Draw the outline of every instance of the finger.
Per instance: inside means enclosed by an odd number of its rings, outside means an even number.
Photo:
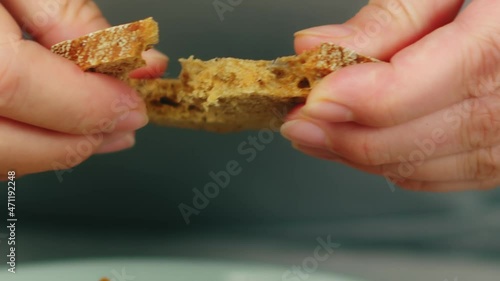
[[[323,159],[340,162],[344,164],[369,173],[381,175],[399,180],[403,179],[438,182],[463,180],[467,181],[474,180],[487,180],[496,177],[500,172],[500,145],[470,151],[426,160],[426,155],[436,150],[435,145],[430,138],[419,142],[416,142],[417,146],[407,154],[398,158],[398,163],[375,165],[367,165],[356,163],[325,148],[321,148],[298,144],[294,144],[295,148],[311,156]]]
[[[102,144],[99,148],[95,153],[98,154],[107,154],[116,152],[131,148],[135,145],[135,133],[133,132],[122,134],[114,134],[106,136]]]
[[[0,116],[9,118],[36,126],[67,133],[84,134],[100,128],[103,123],[110,123],[100,130],[104,131],[107,127],[113,127],[113,130],[131,131],[144,126],[148,120],[144,103],[133,90],[123,83],[112,78],[97,74],[84,73],[76,66],[57,56],[35,43],[28,41],[20,41],[15,49],[7,45],[0,45]]]
[[[14,17],[20,26],[34,37],[34,39],[47,48],[62,41],[74,39],[92,32],[110,27],[108,22],[103,16],[98,6],[92,0],[42,0],[34,2],[30,0],[5,0],[1,1]],[[166,68],[168,58],[164,55],[157,51],[151,51],[144,54],[144,58],[147,62],[147,66],[140,69],[133,73],[133,78],[154,78],[162,76]]]
[[[17,43],[21,40],[22,36],[22,31],[8,12],[0,1],[0,19],[2,24],[0,24],[0,45],[10,45],[11,48],[15,48]]]
[[[130,78],[141,79],[159,78],[164,74],[167,68],[169,60],[167,56],[160,52],[154,49],[151,49],[143,53],[143,57],[146,62],[146,66],[138,69],[131,72],[129,76]]]
[[[0,155],[2,155],[2,160],[0,163],[0,171],[3,176],[9,171],[14,170],[21,176],[29,174],[54,170],[64,170],[73,168],[77,166],[94,154],[101,153],[105,150],[106,153],[115,152],[130,148],[134,145],[135,141],[134,133],[126,133],[100,134],[82,136],[70,135],[55,132],[35,127],[20,123],[4,118],[0,118],[0,135],[3,136],[0,140]]]
[[[343,24],[316,27],[296,32],[295,46],[298,53],[315,47],[323,42],[332,42],[348,47],[360,53],[368,55],[384,60],[391,58],[395,53],[418,40],[433,30],[450,22],[454,19],[463,3],[463,0],[438,1],[432,0],[402,1],[392,0],[371,0],[358,14]]]
[[[333,160],[337,161],[352,167],[369,173],[381,175],[394,179],[401,180],[414,180],[438,182],[453,181],[461,181],[486,180],[496,178],[500,171],[500,145],[452,155],[445,156],[433,159],[425,160],[420,156],[418,160],[374,166],[364,165],[355,163],[337,155]],[[320,149],[316,149],[317,155],[323,155],[334,154],[328,151]]]
[[[292,146],[297,150],[301,152],[310,156],[325,160],[334,161],[339,161],[341,160],[339,156],[338,155],[326,150],[326,149],[308,146],[303,144],[293,143]],[[373,171],[373,168],[371,167]]]
[[[500,23],[495,19],[500,11],[500,5],[479,5],[488,1],[474,1],[468,8],[468,13],[463,15],[453,23],[441,28],[394,56],[390,63],[367,64],[349,67],[334,73],[324,79],[313,89],[303,110],[308,116],[330,122],[341,122],[352,121],[372,126],[390,126],[403,123],[428,114],[467,99],[486,94],[477,88],[483,77],[494,80],[500,71],[500,54],[498,50],[498,39],[491,30],[500,29]],[[478,20],[475,25],[470,24],[463,18],[471,13],[481,14],[482,18],[473,17]]]
[[[353,123],[336,123],[320,122],[316,120],[300,118],[284,124],[282,128],[282,134],[293,142],[322,149],[335,154],[354,163],[367,166],[377,166],[394,163],[419,161],[459,153],[494,143],[500,142],[500,137],[493,127],[486,140],[485,130],[491,129],[484,126],[478,126],[484,119],[480,114],[474,115],[470,111],[464,112],[450,109],[437,112],[431,115],[397,126],[382,128],[375,128]],[[474,116],[471,121],[468,116]],[[457,105],[456,109],[463,109]]]
[[[301,109],[303,108],[304,104],[300,104],[291,109],[291,110],[285,118],[285,122],[287,122],[295,120],[299,118],[303,117]]]
[[[282,126],[281,131],[282,135],[294,143],[309,147],[320,149],[328,154],[330,153],[358,164],[370,166],[377,166],[389,163],[397,163],[399,154],[393,153],[394,147],[383,142],[390,137],[386,137],[386,135],[392,135],[389,128],[384,130],[380,129],[363,126],[355,123],[341,123],[335,124],[308,119],[302,119],[300,118],[286,123]],[[395,139],[391,139],[391,144],[397,141],[399,136]],[[407,147],[405,142],[402,146]],[[379,135],[386,133],[382,137]]]
[[[395,182],[396,185],[408,190],[422,192],[458,192],[462,191],[483,190],[488,190],[497,187],[500,183],[500,179],[497,178],[492,180],[478,181],[461,181],[439,182],[415,181],[411,180],[407,180],[399,182]]]
[[[468,100],[454,106],[398,126],[383,128],[375,128],[353,123],[331,123],[300,119],[283,125],[283,133],[293,141],[315,147],[320,147],[358,164],[372,166],[394,163],[419,161],[485,148],[500,143],[500,123],[497,118],[500,114],[500,98],[496,95],[491,95],[486,97]]]
[[[324,123],[324,122],[319,125],[320,122],[315,122],[311,120],[304,120],[299,118],[286,122],[281,128],[281,133],[284,137],[293,142],[291,143],[327,150],[328,144],[328,136],[326,133],[325,127],[329,124]]]
[[[441,181],[464,180],[468,181],[475,180],[480,180],[485,181],[497,178],[500,171],[500,146],[493,147],[475,150],[470,152],[452,155],[426,161],[420,166],[415,163],[411,164],[417,167],[410,178],[421,179],[425,179],[429,181]],[[399,172],[401,168],[399,164],[396,171],[396,166],[387,167],[386,170],[394,173]]]
[[[51,131],[31,126],[0,117],[0,154],[3,158],[0,162],[0,174],[5,175],[7,171],[14,170],[20,175],[42,172],[57,169],[67,169],[75,167],[91,156],[94,152],[102,143],[102,135],[96,135],[80,136],[64,134]]]
[[[320,148],[306,146],[298,144],[293,144],[296,149],[310,156],[326,160],[338,162],[356,169],[373,174],[384,176],[388,182],[413,191],[436,192],[441,192],[462,191],[480,189],[488,189],[500,185],[500,179],[498,176],[498,164],[495,162],[495,168],[492,168],[489,156],[479,156],[487,152],[475,152],[476,156],[471,156],[472,154],[466,154],[450,156],[428,161],[424,163],[404,163],[376,166],[365,166],[354,163],[342,158],[335,154]],[[474,170],[480,167],[473,167],[471,160],[476,157],[480,157],[488,160],[482,164],[484,169],[477,180],[473,176],[465,176],[459,171],[465,171],[465,175],[471,175],[475,174]],[[459,166],[465,163],[470,163],[471,167],[467,168]],[[495,153],[498,153],[499,148],[495,148]]]

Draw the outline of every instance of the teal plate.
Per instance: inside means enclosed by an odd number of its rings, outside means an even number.
[[[92,260],[36,264],[28,265],[19,264],[16,274],[9,273],[5,267],[0,268],[0,280],[6,281],[98,281],[105,276],[111,281],[307,281],[361,281],[359,280],[309,269],[309,273],[302,268],[293,272],[292,267],[248,264],[232,262],[212,262],[195,260],[143,259],[96,259]]]

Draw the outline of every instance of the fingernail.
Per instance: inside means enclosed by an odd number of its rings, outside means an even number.
[[[313,147],[325,147],[326,139],[326,135],[323,129],[312,123],[304,120],[296,120],[285,123],[282,127],[281,130],[282,135],[293,142]]]
[[[126,112],[120,116],[117,120],[115,131],[134,131],[143,127],[146,126],[149,121],[147,114],[141,111],[135,110],[127,112]]]
[[[303,113],[313,118],[329,122],[349,122],[354,120],[354,114],[350,109],[343,105],[336,103],[328,101],[315,101],[303,107]]]
[[[332,25],[320,26],[302,30],[295,33],[295,36],[304,36],[325,37],[339,38],[351,36],[355,33],[355,30],[345,24],[340,24],[336,25]]]
[[[155,49],[151,49],[143,53],[142,56],[146,63],[146,66],[136,69],[129,74],[129,78],[140,79],[147,79],[158,78],[164,75],[165,70],[166,71],[169,60],[168,56],[160,52]]]
[[[129,133],[122,137],[122,138],[103,145],[96,151],[96,154],[105,154],[117,152],[133,147],[135,144],[135,134],[133,133]]]
[[[126,131],[122,132],[116,132],[108,134],[105,135],[102,144],[101,142],[101,146],[105,146],[109,144],[113,143],[122,139],[131,134],[131,132],[129,131]]]

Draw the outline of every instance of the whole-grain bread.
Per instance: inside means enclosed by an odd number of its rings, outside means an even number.
[[[94,32],[82,37],[72,40],[61,42],[51,47],[51,51],[76,63],[82,70],[108,74],[121,79],[126,79],[129,72],[146,65],[142,57],[142,52],[151,48],[159,42],[159,35],[158,24],[151,17],[147,19]]]
[[[230,132],[253,129],[276,128],[282,123],[284,115],[296,105],[304,103],[312,87],[325,76],[337,70],[350,65],[377,61],[376,59],[356,54],[355,52],[337,45],[325,43],[315,49],[307,51],[299,55],[279,58],[273,61],[220,58],[204,61],[195,58],[181,59],[182,70],[178,79],[158,79],[142,80],[126,79],[129,71],[144,65],[140,54],[157,42],[158,27],[151,18],[139,22],[111,28],[71,41],[67,41],[54,46],[53,51],[75,62],[84,70],[92,70],[112,75],[124,79],[141,94],[147,105],[150,118],[153,122],[162,125],[175,127],[200,129],[219,132]]]

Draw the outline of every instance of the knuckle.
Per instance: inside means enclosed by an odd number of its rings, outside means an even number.
[[[372,139],[368,136],[367,136],[365,137],[364,137],[361,143],[361,150],[359,150],[363,153],[360,155],[360,159],[366,164],[372,166],[378,166],[387,163],[382,155],[381,151],[385,151],[377,142],[376,140]]]
[[[77,19],[78,20],[88,24],[97,20],[103,20],[102,14],[97,6],[94,1],[90,0],[79,0],[75,1],[73,0],[71,1],[67,1],[63,7],[62,12],[63,16],[71,20]]]
[[[387,153],[385,153],[385,145],[375,138],[370,134],[361,134],[350,139],[343,139],[342,142],[333,140],[329,145],[329,150],[340,155],[345,158],[357,164],[368,166],[379,166],[388,163],[389,158]]]
[[[466,92],[466,97],[471,98],[478,98],[492,96],[496,96],[500,94],[500,69],[492,69],[488,65],[483,65],[477,72],[477,76],[469,79],[464,79],[464,88]],[[500,65],[500,59],[497,63],[497,65]],[[467,77],[466,73],[463,77]],[[499,68],[496,65],[495,68]]]
[[[464,88],[466,92],[466,97],[471,98],[478,98],[492,96],[498,96],[500,93],[500,70],[497,65],[500,65],[500,61],[498,61],[494,69],[486,64],[480,66],[475,75],[473,75],[477,77],[472,77],[468,79],[464,79],[468,82],[464,82]],[[463,74],[464,78],[471,75]],[[490,61],[492,59],[486,59],[486,61]]]
[[[402,110],[402,106],[400,105],[401,99],[396,98],[401,86],[394,82],[400,80],[397,72],[392,69],[385,69],[376,74],[376,84],[371,84],[368,89],[369,93],[368,95],[364,95],[362,99],[358,100],[356,107],[358,108],[356,118],[360,119],[360,123],[367,124],[376,127],[388,127],[398,125],[406,121],[407,117],[406,116],[407,112]]]
[[[38,33],[33,35],[38,38],[42,38],[55,32],[59,32],[60,27],[77,21],[83,25],[87,25],[96,21],[99,20],[105,21],[97,5],[91,0],[55,0],[57,7],[55,13],[50,15],[49,20],[44,26],[38,26]]]
[[[395,5],[395,11],[399,11],[399,13],[403,15],[403,18],[407,20],[409,25],[415,29],[418,29],[421,25],[420,21],[419,21],[417,16],[414,11],[416,10],[412,7],[411,6],[411,1],[394,0],[392,5]]]
[[[485,180],[495,178],[498,174],[500,170],[500,148],[487,148],[478,150],[472,153],[472,158],[468,161],[466,171],[473,179],[480,180]]]
[[[85,107],[81,107],[86,109],[88,110],[79,110],[78,112],[74,113],[70,120],[69,119],[70,123],[68,129],[70,133],[75,133],[79,134],[90,131],[95,128],[92,127],[93,123],[93,119],[90,112],[94,112],[92,102],[86,102]]]
[[[402,20],[407,22],[406,24],[415,29],[417,29],[422,25],[419,21],[418,17],[415,13],[416,10],[412,7],[410,1],[394,0],[392,1],[384,1],[384,4],[382,4],[377,1],[370,1],[369,6],[373,7],[375,10],[383,13],[387,13],[393,18],[400,21]]]
[[[5,56],[1,60],[3,61],[0,65],[0,109],[5,110],[12,108],[16,104],[15,100],[16,101],[21,93],[19,89],[21,85],[21,78],[15,67],[13,63],[12,57]]]
[[[461,19],[463,20],[457,22],[459,28],[459,32],[464,31],[470,34],[473,39],[474,44],[470,47],[462,50],[463,56],[462,76],[468,79],[463,79],[468,97],[480,97],[499,93],[500,61],[500,33],[499,29],[493,26],[485,26],[481,32],[478,32],[476,27],[477,23]]]
[[[63,17],[67,17],[69,18],[78,15],[78,14],[83,8],[89,4],[90,0],[58,0],[59,7],[58,11],[57,16],[60,20]]]
[[[477,149],[487,147],[499,139],[500,139],[500,106],[494,102],[485,102],[480,99],[470,99],[467,112],[466,121],[462,123],[461,133],[462,143],[466,149]]]
[[[95,129],[98,125],[98,117],[104,118],[103,113],[100,109],[101,106],[97,105],[100,101],[96,99],[90,94],[84,94],[85,96],[82,95],[79,99],[82,104],[78,107],[79,109],[72,112],[71,111],[71,115],[64,119],[65,124],[60,127],[67,128],[67,133],[84,134]],[[81,75],[85,75],[83,79],[87,79],[88,77],[86,73],[82,73]]]

